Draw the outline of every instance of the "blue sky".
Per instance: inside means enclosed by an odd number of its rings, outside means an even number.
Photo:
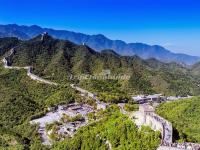
[[[0,0],[0,24],[5,24],[14,23],[28,25],[36,24],[45,27],[49,27],[57,29],[63,29],[86,33],[89,34],[96,34],[100,33],[112,39],[120,39],[129,42],[141,42],[153,45],[155,44],[162,45],[175,52],[179,52],[194,55],[200,55],[200,1],[196,0]]]

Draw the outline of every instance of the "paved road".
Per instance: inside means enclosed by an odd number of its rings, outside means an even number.
[[[92,93],[86,90],[74,85],[75,84],[70,84],[71,87],[76,90],[83,94],[84,94],[93,99],[97,102],[95,103],[100,103],[100,102],[95,95],[95,94]]]

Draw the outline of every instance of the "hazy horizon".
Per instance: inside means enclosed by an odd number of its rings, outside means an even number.
[[[56,29],[61,29],[88,34],[102,34],[111,39],[115,40],[117,39],[122,40],[128,43],[133,43],[138,42],[153,45],[160,45],[173,52],[178,53],[184,53],[196,56],[200,56],[199,48],[200,50],[200,9],[199,11],[200,3],[196,0],[192,1],[186,0],[168,0],[167,2],[159,1],[153,3],[148,0],[143,0],[139,1],[133,0],[117,0],[113,2],[112,0],[98,0],[81,2],[76,0],[74,1],[68,1],[60,0],[52,2],[45,0],[44,1],[34,0],[27,1],[23,0],[2,0],[0,7],[0,12],[1,24],[10,24],[14,23],[22,25],[31,25],[35,24],[44,27]]]

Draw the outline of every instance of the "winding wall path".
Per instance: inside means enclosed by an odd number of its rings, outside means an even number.
[[[173,143],[172,138],[173,134],[173,130],[172,125],[169,121],[163,118],[154,112],[154,110],[150,110],[150,106],[152,108],[150,105],[146,105],[140,105],[140,107],[141,109],[133,114],[133,117],[134,115],[136,125],[139,127],[142,125],[146,125],[150,126],[153,130],[160,131],[162,135],[162,140],[160,145],[157,150],[200,150],[200,144],[196,143],[186,143],[188,142],[182,143]]]
[[[10,57],[14,54],[15,50],[15,48],[12,48],[9,52],[8,56],[4,57],[2,61],[4,64],[4,68],[9,69],[15,69],[20,70],[18,69],[23,69],[27,70],[27,75],[33,80],[34,80],[47,84],[54,85],[58,85],[57,83],[46,80],[32,73],[32,67],[30,66],[21,67],[15,66],[9,66],[8,59]]]
[[[200,146],[199,144],[191,143],[184,143],[182,144],[172,143],[172,127],[171,123],[166,120],[158,115],[154,113],[145,114],[148,116],[148,117],[157,122],[159,123],[156,123],[162,126],[161,132],[162,134],[162,143],[160,147],[156,150],[200,150]],[[54,85],[58,85],[57,83],[46,80],[32,73],[32,67],[30,66],[21,67],[15,66],[9,66],[8,59],[8,58],[14,54],[15,50],[15,48],[12,48],[7,56],[3,58],[2,62],[4,63],[4,68],[9,69],[15,69],[20,70],[18,69],[23,69],[27,70],[27,75],[33,80],[34,80],[47,84]],[[71,87],[81,92],[82,93],[86,94],[90,97],[96,100],[97,104],[99,101],[94,94],[83,89],[73,85],[72,83],[71,86]],[[110,149],[112,149],[110,144],[107,140],[107,144],[108,144]],[[50,143],[48,140],[46,144],[48,144]],[[39,132],[43,132],[44,128],[43,129]],[[121,105],[120,109],[123,110]],[[46,139],[46,136],[43,138]],[[121,112],[125,113],[124,111]]]

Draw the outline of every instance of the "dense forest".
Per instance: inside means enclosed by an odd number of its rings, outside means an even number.
[[[194,98],[183,100],[176,101],[172,102],[164,103],[158,106],[157,113],[165,118],[171,122],[173,122],[172,123],[174,130],[174,134],[173,132],[174,138],[174,140],[177,140],[181,142],[183,141],[200,143],[200,125],[199,127],[200,120],[199,116],[200,112],[200,97],[194,97]]]
[[[32,147],[33,149],[37,149],[33,147],[37,146],[41,147],[40,143],[40,139],[36,129],[37,129],[37,126],[33,127],[29,124],[30,119],[38,117],[42,115],[47,111],[47,107],[59,104],[60,103],[68,103],[73,102],[77,99],[75,94],[73,90],[67,86],[62,86],[58,87],[42,84],[32,80],[26,75],[26,71],[20,70],[10,70],[4,69],[1,65],[0,70],[0,130],[0,148],[5,149],[9,148],[18,149],[22,149]]]
[[[79,97],[67,86],[51,86],[39,83],[31,80],[26,75],[26,70],[8,70],[1,67],[0,70],[0,83],[1,87],[0,98],[0,124],[1,128],[0,133],[0,149],[31,149],[35,150],[44,149],[50,149],[48,147],[41,145],[39,134],[37,132],[37,126],[31,126],[28,122],[32,119],[43,115],[46,111],[48,106],[50,106],[61,103],[69,103],[79,99]],[[97,122],[93,123],[89,126],[81,128],[77,133],[74,138],[58,143],[53,146],[54,149],[60,149],[67,148],[72,149],[89,148],[88,145],[94,145],[89,149],[106,149],[105,139],[108,139],[112,143],[113,148],[118,149],[124,148],[131,149],[133,148],[138,150],[142,148],[147,149],[155,149],[158,145],[160,141],[160,134],[145,127],[139,132],[133,122],[119,112],[119,109],[114,106],[99,114],[98,118],[101,119]],[[89,140],[85,140],[86,137]],[[99,134],[99,136],[95,136]]]
[[[41,41],[41,34],[33,39],[26,41],[21,41],[15,38],[0,38],[0,59],[13,47],[16,47],[14,55],[10,57],[10,63],[14,66],[23,66],[32,65],[34,73],[46,79],[58,82],[59,86],[46,85],[32,80],[27,76],[25,70],[12,70],[4,69],[1,62],[0,67],[0,149],[31,149],[35,150],[48,149],[48,147],[42,146],[37,130],[38,126],[32,126],[28,123],[31,119],[39,117],[46,113],[48,107],[60,104],[67,104],[73,102],[82,102],[93,103],[88,99],[83,99],[70,87],[70,83],[74,83],[97,94],[100,100],[111,103],[117,103],[123,100],[129,100],[131,95],[139,94],[158,93],[162,93],[166,95],[178,95],[182,96],[189,95],[199,95],[200,91],[198,75],[192,75],[189,69],[182,66],[176,63],[163,63],[153,59],[143,60],[136,56],[121,56],[110,50],[105,50],[100,53],[93,50],[85,45],[77,45],[68,41],[54,39],[47,35]],[[56,142],[53,146],[54,149],[104,149],[108,146],[107,139],[111,144],[113,149],[144,149],[153,150],[159,145],[160,137],[159,133],[152,131],[144,126],[141,130],[138,130],[132,121],[120,113],[118,109],[114,106],[99,115],[99,121],[91,124],[80,129],[74,137],[60,142]],[[197,115],[199,110],[199,103],[198,98],[185,101],[163,104],[158,108],[158,113],[171,121],[175,127],[177,134],[176,139],[200,142],[199,134],[198,121]],[[126,75],[131,77],[126,80],[118,80],[108,79],[96,80],[92,79],[80,80],[77,78],[70,78],[71,76],[86,75],[97,75],[101,74],[103,70],[110,70],[111,75]],[[129,111],[135,110],[139,107],[133,103],[129,105],[125,105],[125,109]]]
[[[105,50],[100,53],[95,51],[86,45],[77,45],[69,41],[54,39],[47,34],[42,41],[40,35],[28,41],[14,41],[10,43],[10,39],[0,39],[0,43],[7,41],[3,46],[6,48],[1,48],[2,52],[6,51],[12,45],[19,45],[16,49],[15,53],[10,60],[12,65],[23,66],[31,65],[34,69],[35,74],[47,79],[62,83],[72,82],[77,83],[89,89],[93,89],[96,88],[95,91],[104,97],[116,97],[120,99],[118,95],[122,92],[126,94],[124,97],[137,94],[160,93],[167,95],[178,95],[182,96],[191,95],[199,95],[200,88],[198,85],[200,82],[198,76],[191,73],[191,70],[182,66],[177,63],[164,63],[154,59],[143,60],[136,56],[121,56],[110,50]],[[130,76],[127,80],[118,80],[113,82],[113,80],[107,80],[108,84],[104,86],[104,81],[91,80],[82,82],[76,78],[71,79],[70,77],[75,77],[79,75],[100,75],[103,70],[110,70],[111,75],[122,75]],[[113,92],[115,95],[107,95],[104,88],[109,89],[109,93]],[[115,89],[117,83],[117,92]]]
[[[66,149],[71,150],[77,149],[83,150],[87,150],[91,149],[96,150],[104,150],[108,149],[108,142],[110,143],[113,150],[131,149],[138,150],[155,150],[158,146],[160,142],[160,134],[157,130],[157,132],[152,131],[149,127],[142,127],[140,131],[138,129],[134,123],[127,117],[125,115],[121,114],[118,107],[114,105],[109,108],[105,111],[99,112],[97,115],[97,119],[99,119],[99,121],[91,123],[90,125],[80,128],[73,138],[70,138],[65,140],[61,142],[57,142],[53,145],[53,149],[56,150]]]

